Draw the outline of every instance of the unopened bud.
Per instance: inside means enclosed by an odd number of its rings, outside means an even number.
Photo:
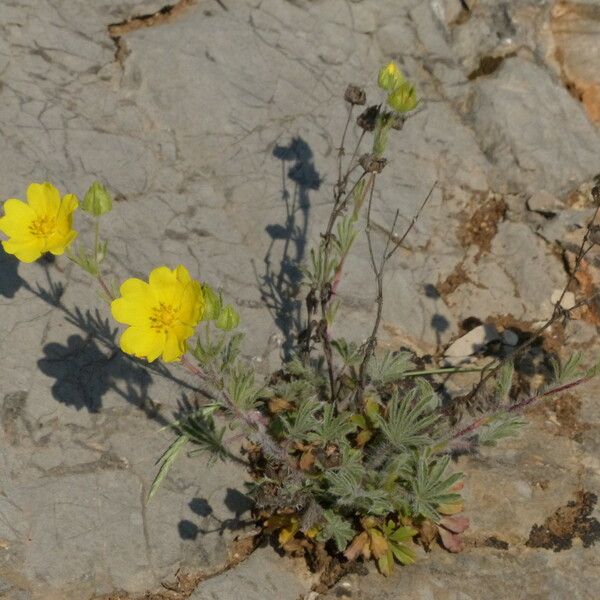
[[[222,302],[220,296],[209,286],[205,284],[202,287],[204,302],[204,310],[202,318],[206,321],[209,321],[218,319],[221,313]]]
[[[95,216],[100,216],[108,212],[112,209],[112,198],[106,189],[100,182],[96,181],[90,187],[86,193],[82,205],[82,210],[83,210]]]
[[[365,90],[355,85],[348,85],[345,91],[344,97],[347,102],[353,105],[362,105],[366,104],[366,95]]]
[[[399,113],[403,113],[411,111],[417,106],[418,102],[415,87],[408,82],[404,82],[388,96],[388,103],[393,109]]]
[[[394,62],[390,62],[385,66],[380,69],[378,79],[378,85],[384,90],[391,93],[401,85],[405,80],[403,75]]]
[[[238,314],[231,305],[227,305],[222,309],[220,314],[215,323],[216,327],[225,331],[229,331],[237,327],[240,319]]]

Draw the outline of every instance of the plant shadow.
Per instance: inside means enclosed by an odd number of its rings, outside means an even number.
[[[314,154],[307,142],[300,137],[294,137],[287,146],[276,145],[271,154],[281,162],[282,190],[281,197],[285,210],[284,222],[268,224],[265,229],[271,240],[263,260],[263,273],[259,274],[255,265],[255,274],[262,298],[283,337],[282,350],[283,358],[288,360],[295,345],[297,333],[301,327],[302,302],[298,299],[298,295],[302,278],[301,265],[306,255],[307,237],[310,208],[310,191],[315,191],[320,188],[322,180],[314,165]]]
[[[233,488],[227,488],[224,503],[225,507],[232,513],[232,517],[224,519],[218,518],[215,514],[212,506],[206,498],[193,498],[188,504],[191,511],[195,514],[197,518],[180,520],[178,527],[180,537],[185,540],[195,540],[198,536],[217,532],[220,536],[226,531],[235,531],[240,530],[254,523],[252,518],[245,519],[241,518],[252,509],[253,503],[246,495]]]

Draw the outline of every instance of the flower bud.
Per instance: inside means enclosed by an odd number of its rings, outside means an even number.
[[[408,112],[414,109],[418,103],[415,87],[410,83],[405,81],[395,90],[388,96],[388,105],[396,111],[400,113]]]
[[[391,62],[380,69],[378,79],[378,84],[380,88],[391,93],[399,87],[405,80],[403,75],[394,62]]]
[[[222,309],[220,314],[218,318],[215,323],[216,327],[225,331],[229,331],[236,328],[239,323],[239,314],[235,311],[231,305],[227,305]]]
[[[204,310],[202,319],[206,321],[214,320],[218,319],[221,313],[221,309],[222,303],[220,295],[216,294],[210,286],[204,284],[202,287],[204,302]]]
[[[100,216],[109,212],[112,208],[112,198],[104,186],[99,181],[94,181],[86,193],[81,208],[94,216]]]

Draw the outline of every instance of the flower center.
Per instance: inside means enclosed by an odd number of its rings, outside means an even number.
[[[162,331],[167,332],[177,318],[178,310],[171,305],[161,302],[151,310],[150,320],[152,328],[159,332]]]
[[[29,230],[32,235],[39,238],[43,238],[47,237],[53,233],[55,229],[56,225],[56,220],[54,217],[47,215],[37,217],[31,222],[29,226]]]

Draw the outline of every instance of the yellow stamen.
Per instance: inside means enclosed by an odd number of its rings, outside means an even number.
[[[53,233],[55,229],[56,225],[56,219],[48,215],[44,215],[37,218],[33,220],[29,226],[29,232],[34,236],[39,238],[43,238],[47,237]]]
[[[150,319],[152,328],[159,332],[163,331],[165,334],[177,318],[178,312],[177,308],[162,302],[157,306],[152,308]]]

